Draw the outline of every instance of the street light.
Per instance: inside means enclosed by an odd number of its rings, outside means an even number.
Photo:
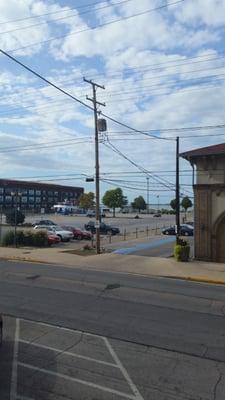
[[[18,197],[21,197],[22,194],[17,191],[13,192],[11,192],[11,195],[14,200],[15,197],[15,210],[14,227],[14,246],[17,247],[17,219],[18,203]]]
[[[157,195],[158,203],[158,213],[159,211],[159,195]]]

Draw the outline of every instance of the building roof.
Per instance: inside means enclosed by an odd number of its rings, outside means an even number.
[[[221,143],[216,145],[204,147],[196,149],[182,153],[179,155],[189,161],[192,159],[194,159],[206,156],[215,155],[220,155],[225,154],[225,143]]]
[[[83,192],[84,189],[81,187],[77,187],[64,185],[60,185],[51,183],[46,183],[30,181],[15,180],[7,179],[0,179],[0,186],[8,187],[14,187],[29,188],[27,187],[40,189],[41,188],[48,190],[69,191],[78,191]]]

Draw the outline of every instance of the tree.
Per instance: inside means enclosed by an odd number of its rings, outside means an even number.
[[[140,197],[135,198],[133,202],[131,203],[132,207],[132,208],[137,209],[139,210],[139,214],[140,212],[140,210],[144,210],[146,209],[146,205],[147,206],[145,201],[143,197],[142,196],[138,196]]]
[[[181,205],[185,211],[185,220],[186,218],[186,213],[188,208],[192,207],[193,203],[192,205],[192,202],[188,196],[184,196],[186,197],[183,197],[181,204]]]
[[[6,223],[14,226],[16,221],[16,225],[21,224],[23,223],[25,219],[25,215],[19,210],[14,210],[7,211],[5,215],[6,217]]]
[[[123,195],[123,192],[121,188],[117,188],[115,189],[106,191],[102,199],[103,204],[113,209],[113,217],[115,217],[115,208],[120,208],[128,204],[126,203],[128,202],[126,196]]]
[[[174,200],[171,200],[170,205],[171,207],[175,212],[176,208],[176,203],[177,205],[176,199],[172,199]]]
[[[80,196],[79,205],[80,207],[85,209],[86,210],[93,207],[95,204],[94,197],[94,193],[92,192],[88,192],[90,193],[84,193]]]

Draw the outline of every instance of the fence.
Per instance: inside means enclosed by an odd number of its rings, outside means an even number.
[[[165,224],[156,224],[155,227],[151,227],[147,226],[138,228],[136,227],[131,230],[127,230],[125,227],[120,234],[114,235],[110,234],[106,235],[101,235],[101,242],[107,244],[115,243],[119,241],[124,241],[133,240],[141,238],[145,238],[160,235],[162,231],[162,229],[166,227]]]

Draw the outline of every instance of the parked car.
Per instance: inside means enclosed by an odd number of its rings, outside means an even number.
[[[53,244],[57,244],[61,242],[61,238],[55,233],[51,231],[47,231],[48,243],[49,247],[50,246]]]
[[[33,227],[37,225],[45,225],[50,226],[57,225],[57,224],[50,220],[46,219],[38,219],[40,220],[35,220],[32,224]]]
[[[180,226],[180,230],[179,234],[182,236],[193,236],[194,232],[194,229],[192,225],[182,224]],[[162,233],[165,235],[176,235],[176,226],[172,226],[167,228],[166,228],[162,230]]]
[[[156,213],[152,216],[155,217],[161,217],[161,213]]]
[[[103,234],[108,234],[115,235],[120,233],[120,231],[118,227],[112,226],[104,223],[100,223],[100,233]],[[85,229],[92,232],[92,233],[96,233],[95,223],[94,221],[90,221],[86,224],[85,225]]]
[[[79,240],[86,239],[91,240],[93,236],[92,233],[86,230],[82,230],[78,228],[70,226],[62,226],[63,229],[71,231],[73,234],[73,238]]]
[[[73,234],[71,231],[65,230],[61,227],[56,225],[52,226],[44,225],[37,225],[33,228],[36,229],[46,229],[51,232],[55,233],[61,240],[62,241],[68,241],[72,239],[73,239]]]

